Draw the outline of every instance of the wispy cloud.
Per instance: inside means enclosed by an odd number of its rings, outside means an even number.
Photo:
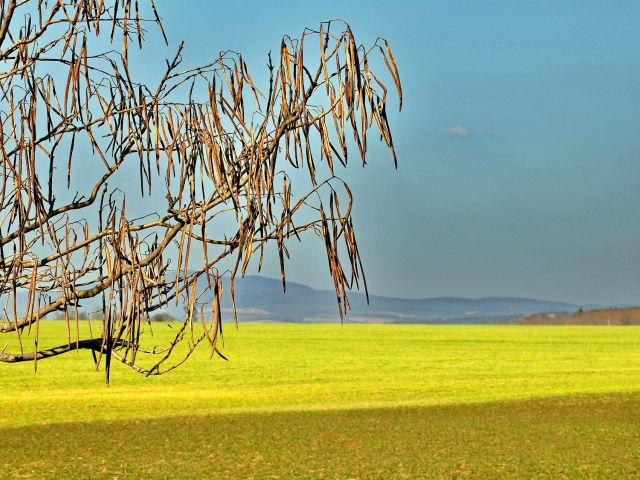
[[[453,136],[462,137],[466,137],[470,135],[471,131],[467,128],[463,126],[451,126],[444,129],[445,133],[446,133]]]

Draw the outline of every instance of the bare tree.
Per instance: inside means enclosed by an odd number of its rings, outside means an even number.
[[[134,47],[141,48],[151,27],[164,36],[162,24],[152,0],[143,7],[131,0],[0,0],[0,103],[2,191],[0,195],[0,296],[5,320],[0,322],[0,333],[17,336],[19,353],[0,352],[1,362],[36,361],[77,349],[91,349],[97,367],[103,365],[108,376],[112,357],[147,376],[163,373],[182,363],[199,343],[206,340],[214,354],[221,334],[222,274],[229,273],[232,304],[236,274],[244,275],[253,257],[260,267],[268,244],[275,245],[285,288],[286,242],[300,239],[301,232],[311,231],[323,239],[341,318],[349,306],[347,291],[364,279],[351,216],[352,197],[348,186],[333,173],[339,164],[346,165],[349,151],[355,150],[362,164],[366,163],[368,130],[374,128],[396,159],[386,112],[388,90],[374,70],[384,70],[402,98],[399,75],[388,43],[381,38],[369,49],[357,44],[349,26],[341,21],[323,22],[317,30],[305,29],[299,40],[284,36],[276,59],[269,54],[264,87],[257,87],[241,54],[224,51],[207,66],[183,66],[183,45],[171,56],[160,79],[153,85],[135,78]],[[188,308],[174,339],[164,348],[145,349],[143,330],[152,312],[180,299]],[[59,347],[41,351],[37,344],[43,316],[63,312],[68,333]],[[76,324],[82,300],[101,298],[103,318],[100,331],[82,339]],[[302,195],[292,188],[293,178],[303,178],[287,172],[306,172],[307,187]],[[144,368],[137,357],[139,351],[158,357]],[[172,355],[180,343],[188,345],[177,360]],[[18,296],[26,295],[26,308],[18,308]],[[34,337],[33,348],[26,345],[26,331]],[[136,187],[127,186],[134,174]]]

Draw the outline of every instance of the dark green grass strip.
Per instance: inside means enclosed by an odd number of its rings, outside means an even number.
[[[36,426],[1,430],[0,478],[87,479],[208,478],[223,479],[279,478],[298,479],[416,479],[421,478],[626,479],[640,478],[640,394],[583,396],[499,403],[410,408],[178,417],[139,421],[133,420]]]

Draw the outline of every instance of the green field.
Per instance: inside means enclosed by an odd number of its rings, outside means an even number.
[[[227,325],[224,352],[230,361],[211,360],[205,347],[177,371],[164,376],[147,379],[119,364],[114,365],[111,386],[105,386],[103,373],[95,373],[89,352],[72,353],[41,362],[35,375],[32,364],[0,365],[0,478],[516,478],[640,478],[640,327],[553,327],[240,324],[238,331]],[[62,322],[42,322],[41,346],[53,346],[53,335],[66,330]],[[155,325],[158,339],[169,332]]]

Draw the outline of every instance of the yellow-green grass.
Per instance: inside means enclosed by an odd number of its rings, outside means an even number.
[[[207,347],[200,349],[182,367],[164,376],[145,378],[122,364],[114,364],[110,387],[104,385],[104,375],[95,372],[89,351],[74,352],[39,362],[37,375],[32,363],[0,365],[0,427],[95,419],[147,418],[189,414],[434,405],[495,401],[585,393],[640,392],[640,328],[572,327],[341,325],[241,324],[237,332],[231,324],[226,326],[224,351],[230,360],[210,359]],[[64,322],[42,322],[40,346],[52,346],[66,337]],[[156,325],[154,334],[159,343],[172,331],[165,326]],[[6,349],[16,349],[15,340]],[[32,348],[25,340],[23,348]]]
[[[118,363],[113,366],[111,386],[106,387],[102,373],[95,373],[89,352],[72,353],[40,362],[35,375],[32,363],[0,366],[0,431],[3,453],[0,460],[0,478],[218,478],[448,478],[632,478],[640,473],[638,455],[640,444],[640,327],[441,326],[241,324],[238,331],[226,324],[224,353],[230,360],[210,359],[205,347],[172,374],[147,379]],[[53,346],[67,330],[62,322],[42,322],[40,346]],[[167,338],[169,328],[154,325],[157,340]],[[7,350],[16,349],[15,340],[9,339]]]

